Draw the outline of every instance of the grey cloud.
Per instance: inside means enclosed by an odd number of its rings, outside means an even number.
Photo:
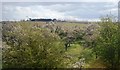
[[[100,2],[102,3],[96,2],[71,2],[73,3],[69,2],[64,3],[60,2],[62,3],[58,2],[60,3],[56,2],[37,2],[39,3],[35,2],[32,3],[28,2],[20,2],[22,3],[15,2],[9,3],[10,2],[6,3],[3,3],[3,19],[23,19],[27,17],[25,16],[36,17],[42,17],[47,18],[45,17],[54,18],[61,18],[66,19],[64,18],[68,19],[70,18],[75,19],[73,18],[82,19],[98,19],[101,15],[105,15],[109,13],[108,9],[109,10],[110,10],[118,7],[117,6],[117,5],[114,4],[110,2]],[[113,11],[116,16],[117,12],[118,11]]]

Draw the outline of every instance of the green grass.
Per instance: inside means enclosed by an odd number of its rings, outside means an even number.
[[[71,44],[70,48],[69,46],[68,49],[66,52],[66,54],[73,56],[77,56],[81,54],[80,53],[83,49],[83,47],[78,44]]]
[[[91,51],[90,50],[88,47],[87,49],[83,48],[84,47],[78,44],[71,44],[71,48],[70,46],[66,52],[65,51],[65,56],[68,56],[73,58],[65,58],[66,61],[68,65],[71,65],[78,61],[79,61],[79,57],[82,55],[80,54],[86,51]],[[94,57],[90,57],[93,59],[89,60],[90,61],[86,63],[84,67],[85,68],[105,68],[104,62],[98,59],[97,59],[93,56]],[[88,52],[86,52],[86,53],[87,53]],[[69,67],[70,69],[70,66]]]
[[[90,62],[88,67],[86,68],[106,68],[106,66],[102,60],[98,59],[93,59],[95,60],[91,60],[91,62]]]
[[[79,61],[79,57],[81,52],[83,51],[83,47],[78,44],[71,44],[70,48],[69,46],[68,49],[69,50],[65,51],[65,57],[66,55],[65,60],[67,63],[68,65],[69,63],[68,67],[72,66],[71,65],[78,61]],[[69,66],[69,65],[70,65],[70,66]]]

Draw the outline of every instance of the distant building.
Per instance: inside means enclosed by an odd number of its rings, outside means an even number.
[[[57,20],[55,19],[33,19],[29,18],[30,21],[39,21],[48,22],[53,21],[53,22]]]

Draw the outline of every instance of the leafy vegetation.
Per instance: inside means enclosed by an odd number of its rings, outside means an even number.
[[[101,59],[105,62],[108,67],[114,68],[118,68],[120,65],[120,49],[119,40],[120,36],[119,33],[120,35],[118,28],[119,30],[118,24],[117,23],[113,23],[110,18],[111,17],[106,17],[108,18],[103,20],[107,22],[103,22],[99,25],[101,26],[100,33],[100,34],[97,41],[96,46],[96,50],[100,58]]]
[[[47,24],[43,22],[32,22],[26,21],[28,22],[22,22],[8,23],[3,24],[3,32],[2,30],[3,36],[3,62],[3,68],[110,68],[120,68],[120,26],[117,22],[112,22],[112,19],[109,17],[105,17],[107,18],[102,18],[102,22],[96,23],[84,24],[80,23],[60,22],[56,22],[55,24],[51,23]]]
[[[17,26],[12,27],[11,29],[12,31],[5,30],[3,33],[4,40],[7,45],[8,46],[4,45],[3,52],[3,69],[4,67],[7,68],[27,68],[36,67],[47,68],[45,67],[52,68],[60,67],[64,64],[63,63],[61,64],[63,51],[62,48],[63,44],[59,42],[61,41],[60,40],[58,36],[52,33],[51,33],[45,29],[38,28],[34,28],[30,25],[32,24],[21,24],[17,23],[19,24],[15,24]],[[9,28],[10,27],[12,26],[8,24]],[[11,24],[13,25],[14,25],[14,24]]]

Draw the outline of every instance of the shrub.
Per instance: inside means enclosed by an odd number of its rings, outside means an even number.
[[[45,29],[37,28],[33,27],[32,24],[22,23],[16,23],[14,24],[7,24],[8,27],[14,26],[13,27],[9,29],[11,30],[3,30],[4,41],[7,45],[8,46],[4,45],[2,46],[4,46],[3,51],[3,68],[35,68],[33,67],[42,68],[52,68],[61,67],[65,64],[62,63],[62,56],[63,52],[62,54],[63,47],[62,49],[63,44],[62,44],[60,39],[56,34],[52,33],[49,31]],[[3,28],[5,29],[4,26]]]
[[[101,28],[100,32],[100,36],[97,41],[97,46],[96,44],[97,48],[96,46],[97,49],[96,50],[100,58],[101,59],[105,62],[108,67],[113,68],[118,68],[120,65],[120,54],[119,50],[120,52],[119,46],[120,48],[119,42],[120,38],[119,40],[120,37],[119,28],[117,23],[113,23],[110,19],[110,17],[107,17],[104,22],[103,22],[100,24]]]

